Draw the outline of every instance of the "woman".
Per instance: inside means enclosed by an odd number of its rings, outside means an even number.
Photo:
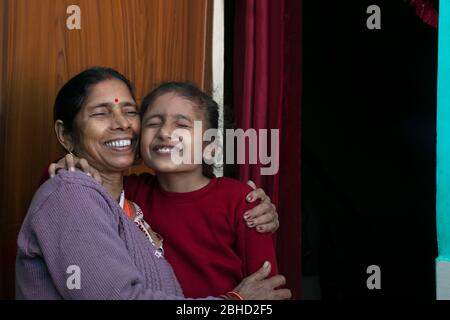
[[[162,240],[143,219],[139,206],[126,199],[123,190],[123,172],[134,163],[140,128],[139,114],[130,83],[125,77],[110,69],[95,68],[87,70],[73,78],[60,90],[55,103],[55,129],[59,142],[68,150],[87,160],[99,173],[103,186],[87,175],[78,171],[63,171],[40,187],[34,197],[19,234],[16,270],[17,290],[17,298],[32,299],[178,299],[183,298],[180,286],[172,269],[162,254]],[[284,284],[284,277],[278,276],[264,280],[271,268],[267,266],[242,281],[228,297],[240,297],[247,299],[282,299],[291,297],[288,289],[275,289]]]

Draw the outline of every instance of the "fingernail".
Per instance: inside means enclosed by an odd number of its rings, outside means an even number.
[[[89,173],[86,174],[91,177],[93,176]]]
[[[269,262],[267,261],[265,261],[263,265],[263,268],[267,269],[269,266]]]
[[[255,225],[253,220],[251,220],[247,222],[247,224],[249,227],[253,227]]]
[[[75,170],[74,166],[73,168],[72,166],[69,170],[69,171],[74,172]]]
[[[247,199],[249,201],[253,201],[253,197],[252,196],[248,196]]]
[[[53,173],[51,176],[50,174],[50,178],[54,178],[55,176]]]
[[[250,217],[250,215],[247,211],[244,215],[244,219],[247,221]]]
[[[262,227],[259,226],[255,229],[257,229],[257,231],[261,232],[262,231]]]

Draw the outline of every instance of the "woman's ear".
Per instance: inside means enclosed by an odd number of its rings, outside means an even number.
[[[57,138],[59,142],[69,153],[73,153],[73,142],[71,138],[65,131],[64,125],[63,121],[59,120],[58,119],[55,123],[55,131]]]

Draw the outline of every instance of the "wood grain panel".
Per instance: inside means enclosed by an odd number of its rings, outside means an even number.
[[[0,229],[9,235],[1,237],[0,249],[5,255],[0,263],[10,271],[14,260],[15,250],[4,250],[8,248],[15,248],[15,231],[22,221],[38,183],[42,170],[49,162],[63,154],[54,137],[52,113],[55,95],[64,82],[85,68],[98,65],[113,67],[128,76],[135,84],[138,102],[156,83],[166,80],[190,80],[205,88],[209,88],[210,58],[206,42],[212,7],[209,0],[0,0],[0,139],[0,211]],[[73,3],[81,7],[81,30],[70,30],[66,29],[67,7]],[[9,280],[1,283],[0,297],[12,297],[13,289]],[[13,275],[3,272],[0,277],[4,280]],[[131,170],[137,173],[145,169],[141,167]]]

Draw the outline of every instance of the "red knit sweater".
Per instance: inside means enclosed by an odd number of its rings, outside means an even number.
[[[165,256],[172,266],[181,285],[186,297],[202,297],[222,294],[235,288],[238,283],[245,277],[259,269],[266,260],[270,261],[272,265],[272,275],[277,274],[277,267],[273,242],[271,234],[261,234],[247,227],[242,215],[255,205],[248,204],[244,197],[252,190],[246,184],[227,178],[215,178],[205,187],[197,191],[186,193],[178,193],[166,192],[160,189],[154,176],[147,174],[125,176],[124,183],[125,194],[128,199],[137,203],[143,210],[146,220],[154,230],[164,237],[164,244]]]

